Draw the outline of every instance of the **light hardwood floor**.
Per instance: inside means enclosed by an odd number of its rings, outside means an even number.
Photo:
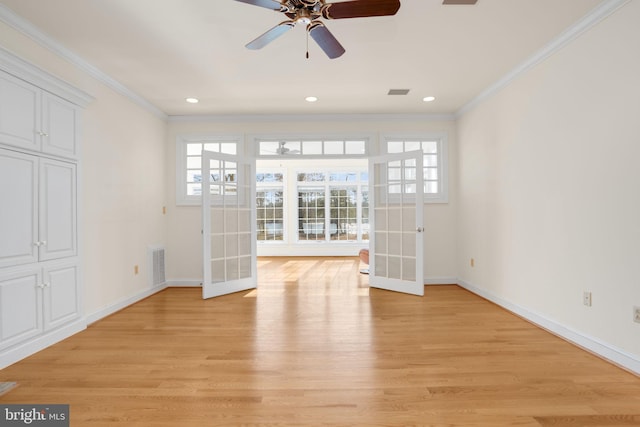
[[[368,277],[359,273],[356,258],[260,258],[258,290],[203,301],[198,288],[170,288],[98,322],[82,332],[0,372],[0,381],[19,381],[19,386],[0,398],[0,403],[70,403],[72,427],[122,426],[169,426],[173,427],[257,425],[344,426],[623,426],[640,425],[640,379],[542,330],[457,286],[428,286],[424,298],[368,289]]]

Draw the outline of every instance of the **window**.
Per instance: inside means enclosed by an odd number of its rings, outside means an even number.
[[[398,136],[384,136],[382,139],[382,152],[389,153],[398,153],[419,150],[423,152],[424,197],[425,202],[439,203],[444,203],[448,202],[447,160],[447,152],[446,135],[442,134],[434,134],[436,135],[414,136]]]
[[[368,173],[364,171],[307,171],[297,173],[297,183],[298,241],[360,242],[369,240],[368,204]]]
[[[325,192],[324,188],[312,188],[298,187],[298,240],[325,240]]]
[[[256,140],[258,148],[258,156],[263,157],[284,156],[288,157],[307,156],[342,156],[347,155],[351,157],[365,157],[367,154],[367,140],[362,138],[346,139],[316,139],[312,138],[308,139],[266,139],[258,138]]]
[[[258,170],[256,174],[256,207],[257,229],[257,241],[262,242],[274,241],[279,242],[284,241],[284,186],[285,176],[283,171],[266,170]]]
[[[202,161],[201,154],[203,150],[218,152],[231,155],[240,155],[241,140],[240,136],[181,136],[177,138],[176,167],[176,200],[178,205],[193,205],[200,204],[202,188],[202,178],[201,173]],[[218,167],[217,172],[212,171],[212,182],[224,180],[228,182],[235,179],[235,170],[223,170]],[[215,191],[216,186],[212,186],[212,191]]]

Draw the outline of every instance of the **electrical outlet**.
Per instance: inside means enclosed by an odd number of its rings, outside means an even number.
[[[588,307],[592,306],[592,293],[588,291],[584,291],[583,294],[583,305],[588,306]]]
[[[634,322],[639,323],[640,323],[640,306],[634,306]]]

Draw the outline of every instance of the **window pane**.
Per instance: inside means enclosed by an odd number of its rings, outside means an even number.
[[[321,182],[325,181],[325,173],[321,172],[312,172],[310,173],[298,173],[298,182]]]
[[[202,181],[201,170],[197,169],[195,170],[187,170],[187,182],[189,183],[200,182]]]
[[[429,154],[424,156],[424,166],[427,167],[436,167],[438,166],[438,162],[437,155],[433,154]]]
[[[216,152],[220,152],[220,144],[218,143],[205,143],[204,145],[204,149],[208,151]]]
[[[262,173],[262,172],[256,174],[256,182],[261,183],[263,182],[268,183],[279,182],[283,182],[283,177],[284,179],[283,173],[272,173],[274,172]]]
[[[438,145],[437,141],[425,141],[423,142],[422,143],[422,148],[424,153],[428,153],[435,154],[438,152]]]
[[[424,179],[427,180],[437,180],[438,178],[438,172],[437,168],[429,167],[428,168],[424,168]]]
[[[337,155],[344,154],[344,145],[343,141],[325,141],[324,144],[324,153],[330,155]]]
[[[406,141],[405,144],[405,151],[413,151],[420,150],[422,149],[421,144],[419,141]]]
[[[200,169],[202,165],[201,157],[187,157],[187,169]]]
[[[200,156],[202,151],[202,144],[198,143],[188,143],[187,146],[187,155],[190,156],[195,155]]]
[[[202,191],[202,189],[201,184],[197,183],[199,184],[187,184],[187,195],[193,195],[197,196],[201,195]]]
[[[278,153],[279,146],[279,142],[275,141],[260,141],[259,144],[259,154],[262,155],[277,155]]]
[[[427,181],[429,182],[425,182],[425,186],[424,190],[425,194],[437,194],[438,192],[438,182],[436,181]]]
[[[332,240],[357,240],[357,208],[358,204],[357,193],[357,187],[348,187],[346,188],[334,188],[330,189],[330,205],[329,238]]]
[[[283,211],[283,191],[280,189],[268,189],[264,190],[260,190],[256,192],[256,206],[257,228],[257,241],[282,241],[284,234]]]
[[[404,152],[404,143],[401,141],[391,141],[387,143],[387,147],[388,153],[399,153]]]
[[[298,240],[325,240],[325,223],[324,219],[325,215],[325,204],[324,189],[299,189],[298,194]]]
[[[235,143],[221,143],[220,151],[223,153],[228,154],[234,155],[237,154],[237,144]]]
[[[320,141],[304,141],[302,147],[302,153],[305,155],[318,155],[322,154],[322,142]]]
[[[365,141],[346,141],[345,144],[345,154],[359,155],[363,155],[367,152],[366,151]]]
[[[330,173],[329,179],[330,181],[343,182],[355,182],[357,178],[357,174],[354,172],[337,172],[335,173]]]

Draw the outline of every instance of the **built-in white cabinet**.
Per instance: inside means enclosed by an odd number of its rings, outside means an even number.
[[[80,316],[78,265],[75,259],[54,262],[0,270],[0,350],[33,338],[74,320]]]
[[[79,110],[77,106],[57,96],[9,74],[0,71],[0,142],[22,148],[65,157],[76,158],[78,149],[78,138]]]
[[[76,164],[37,156],[0,148],[0,199],[2,206],[0,213],[0,267],[11,266],[75,256],[77,252],[76,199]]]
[[[85,328],[86,324],[82,311],[81,259],[78,248],[79,233],[77,216],[78,202],[79,127],[81,110],[92,100],[89,95],[58,78],[0,48],[0,369]]]

